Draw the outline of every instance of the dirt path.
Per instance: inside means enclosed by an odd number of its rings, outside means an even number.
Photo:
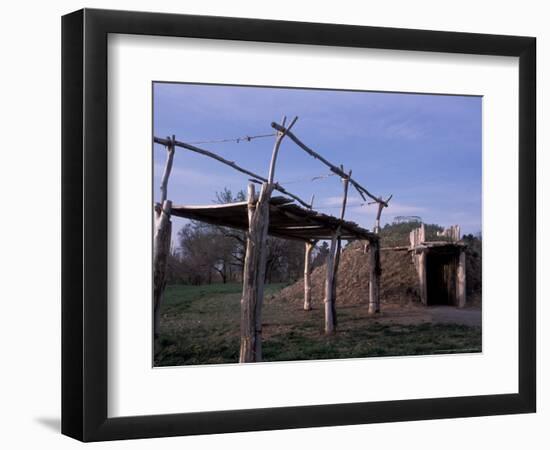
[[[431,323],[452,323],[470,326],[481,326],[481,308],[468,308],[460,309],[449,306],[434,306],[430,307],[418,306],[410,306],[404,307],[388,304],[382,306],[382,311],[377,318],[380,323],[393,323],[406,325],[410,324]]]

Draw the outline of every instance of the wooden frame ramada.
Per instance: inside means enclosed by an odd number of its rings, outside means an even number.
[[[62,24],[62,289],[62,433],[77,439],[91,441],[353,424],[534,412],[536,405],[536,277],[535,273],[536,255],[536,155],[536,43],[535,38],[277,21],[84,9],[63,17]],[[107,37],[109,33],[183,37],[333,46],[511,56],[519,57],[519,269],[518,278],[519,384],[517,393],[490,395],[322,405],[111,418],[107,416],[108,387],[107,382],[107,204]]]

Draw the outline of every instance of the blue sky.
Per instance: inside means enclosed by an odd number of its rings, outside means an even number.
[[[482,97],[391,93],[160,83],[154,83],[154,135],[161,137],[175,134],[178,141],[191,142],[272,133],[271,122],[280,122],[282,116],[300,117],[292,130],[302,141],[332,162],[353,170],[352,176],[372,193],[385,197],[394,194],[389,207],[383,211],[382,223],[390,222],[398,215],[418,215],[427,223],[437,223],[444,226],[459,224],[464,234],[481,232],[481,129]],[[216,191],[227,187],[233,191],[246,190],[248,177],[218,162],[179,148],[176,153],[167,196],[176,204],[212,204]],[[275,179],[290,191],[307,200],[315,193],[314,209],[338,216],[343,184],[335,175],[312,181],[314,177],[330,174],[329,168],[309,156],[287,138],[283,142],[278,158]],[[249,142],[204,144],[198,146],[215,152],[260,175],[267,175],[275,137],[270,137]],[[355,189],[351,189],[346,218],[372,230],[376,206],[363,205]],[[154,198],[158,201],[160,180],[166,157],[164,146],[154,144]],[[174,228],[175,233],[184,222],[177,218]]]

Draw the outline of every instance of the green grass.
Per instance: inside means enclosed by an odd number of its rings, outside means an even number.
[[[387,356],[418,355],[481,351],[481,328],[455,324],[433,324],[401,325],[382,323],[366,315],[366,309],[363,305],[341,306],[338,310],[338,330],[333,336],[326,336],[323,331],[323,310],[319,306],[308,313],[295,304],[265,301],[263,308],[263,361],[279,361]],[[214,284],[202,286],[172,285],[167,288],[161,312],[160,340],[155,365],[163,366],[232,363],[238,362],[240,323],[240,306],[241,284]],[[266,285],[267,298],[285,285]]]

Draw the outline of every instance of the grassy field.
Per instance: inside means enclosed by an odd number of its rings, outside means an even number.
[[[263,309],[263,361],[278,361],[411,355],[472,352],[481,351],[481,328],[455,324],[396,324],[379,321],[374,317],[367,316],[365,305],[339,306],[337,332],[331,336],[326,336],[323,331],[324,322],[322,305],[317,304],[312,311],[306,312],[294,304],[269,301],[269,297],[284,285],[266,285],[266,298]],[[159,350],[155,358],[155,366],[237,363],[239,358],[240,312],[241,284],[214,284],[202,286],[174,285],[168,286],[161,312]]]

